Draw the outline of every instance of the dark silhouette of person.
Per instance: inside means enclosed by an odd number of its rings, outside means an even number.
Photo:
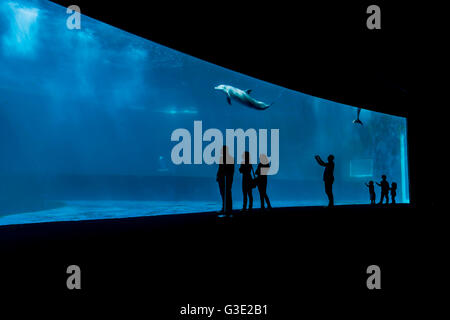
[[[266,155],[261,153],[260,158],[260,162],[257,167],[256,172],[257,185],[260,196],[261,205],[261,209],[265,210],[265,202],[267,203],[267,207],[268,209],[272,209],[266,190],[267,190],[267,174],[270,167],[269,161]]]
[[[229,154],[227,146],[223,146],[221,156],[219,162],[219,167],[217,173],[216,180],[219,184],[219,188],[222,199],[222,208],[221,212],[223,212],[230,216],[232,209],[232,195],[231,191],[232,187],[234,171],[234,158]]]
[[[315,158],[319,165],[325,167],[324,173],[323,175],[323,179],[325,186],[325,193],[327,194],[329,201],[328,207],[330,208],[334,206],[334,198],[333,194],[332,187],[334,180],[334,169],[335,165],[334,160],[334,156],[329,154],[328,158],[328,162],[327,163],[322,160],[319,155],[316,155]]]
[[[395,204],[396,202],[395,197],[396,199],[397,184],[396,182],[392,182],[390,190],[391,192],[391,200],[392,204]]]
[[[365,184],[369,189],[370,199],[370,203],[371,205],[375,204],[376,198],[375,190],[374,186],[374,182],[373,181],[369,181],[368,185],[366,182]]]
[[[389,202],[389,184],[387,180],[386,179],[386,175],[382,175],[382,179],[380,183],[377,182],[376,184],[381,187],[381,196],[379,204],[382,204],[385,197],[386,199],[386,204],[390,203]]]
[[[253,168],[250,162],[250,154],[247,150],[242,154],[243,160],[240,166],[239,171],[242,175],[242,182],[243,202],[243,206],[242,211],[247,211],[247,201],[249,204],[248,210],[251,211],[253,207],[252,184],[252,172]]]

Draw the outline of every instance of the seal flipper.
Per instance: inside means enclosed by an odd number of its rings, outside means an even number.
[[[249,96],[252,91],[252,89],[249,89],[245,90],[245,91]]]
[[[358,124],[363,125],[363,124],[360,120],[359,118],[361,110],[361,108],[358,108],[357,111],[357,118],[354,120],[353,121],[354,124]]]
[[[229,96],[227,94],[227,101],[230,106],[231,104],[231,100]]]

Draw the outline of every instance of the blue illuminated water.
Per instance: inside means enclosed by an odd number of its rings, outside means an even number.
[[[69,30],[66,25],[68,15],[65,8],[45,0],[13,0],[0,2],[0,224],[108,218],[162,214],[213,211],[220,209],[220,197],[215,179],[218,165],[175,165],[171,160],[171,152],[176,143],[171,140],[172,131],[183,127],[193,135],[194,121],[202,121],[203,129],[216,128],[225,133],[227,129],[279,129],[279,172],[269,177],[268,194],[274,206],[296,206],[325,205],[327,201],[323,188],[322,169],[313,158],[317,153],[325,160],[330,153],[335,156],[335,199],[337,204],[369,203],[369,195],[364,183],[370,180],[380,181],[382,173],[398,184],[397,203],[409,203],[409,183],[407,158],[406,119],[365,110],[360,113],[363,126],[353,123],[357,108],[285,89],[196,59],[82,15],[81,30]],[[251,89],[253,98],[273,105],[264,111],[254,110],[234,102],[229,106],[224,94],[213,89],[220,84],[228,84],[244,90]],[[234,209],[242,204],[241,178],[236,165],[233,188]],[[259,207],[259,194],[254,190],[255,207]],[[381,193],[376,186],[377,200]]]

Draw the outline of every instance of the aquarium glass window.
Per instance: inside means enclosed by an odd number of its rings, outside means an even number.
[[[319,154],[325,161],[330,153],[335,156],[334,195],[336,204],[366,204],[371,201],[365,182],[370,179],[378,182],[385,173],[389,182],[397,182],[397,202],[409,203],[406,119],[363,109],[358,114],[358,106],[350,106],[283,88],[195,58],[126,32],[63,7],[44,0],[1,0],[0,8],[0,225],[91,219],[104,219],[221,210],[221,200],[216,176],[220,154],[215,148],[227,142],[229,136],[236,135],[232,151],[236,163],[232,188],[234,209],[242,208],[242,176],[238,169],[243,150],[250,151],[255,170],[261,152],[270,157],[271,173],[268,177],[267,192],[273,207],[327,205],[323,181],[323,169],[313,157]],[[259,193],[253,188],[254,207],[259,209]],[[237,141],[239,134],[243,134],[245,143],[243,148]]]

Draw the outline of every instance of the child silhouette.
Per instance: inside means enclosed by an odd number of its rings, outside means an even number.
[[[396,182],[392,182],[390,190],[391,190],[391,195],[392,203],[394,204],[396,203],[395,198],[396,196],[397,184]]]
[[[369,189],[370,199],[370,203],[371,205],[375,204],[376,195],[374,189],[374,185],[373,181],[369,181],[368,185],[366,182],[365,184]]]

